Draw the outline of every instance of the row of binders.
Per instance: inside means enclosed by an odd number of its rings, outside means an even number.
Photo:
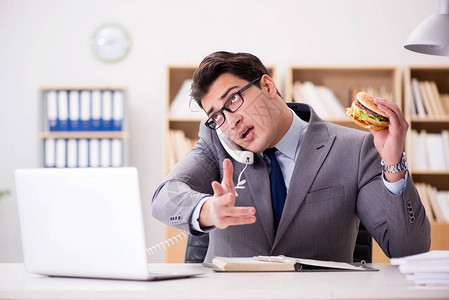
[[[120,167],[124,166],[124,147],[122,139],[109,139],[105,138],[97,139],[78,139],[72,138],[68,139],[58,138],[56,139],[48,138],[44,140],[44,167],[52,168],[79,167]]]
[[[449,117],[449,94],[441,94],[438,89],[437,84],[433,81],[418,81],[415,77],[411,81],[412,100],[411,107],[411,115],[415,117],[426,118],[442,118]]]
[[[45,121],[46,131],[121,131],[123,126],[124,108],[124,90],[86,90],[75,90],[46,90],[44,96],[46,116]]]
[[[431,223],[449,223],[449,191],[439,191],[435,187],[425,183],[415,183],[416,187],[418,191],[424,207],[426,212],[426,215]]]
[[[442,130],[441,133],[431,133],[424,131],[411,130],[411,144],[408,148],[410,151],[410,166],[413,171],[449,171],[449,130]]]

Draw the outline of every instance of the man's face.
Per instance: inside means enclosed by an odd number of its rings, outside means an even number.
[[[225,122],[220,128],[230,139],[247,150],[254,152],[261,152],[277,143],[284,133],[280,131],[281,117],[285,103],[270,95],[264,85],[265,76],[260,82],[262,89],[253,85],[241,94],[244,101],[243,105],[239,109],[233,113],[223,110],[225,117]],[[209,92],[202,98],[202,104],[205,111],[209,116],[221,109],[225,102],[235,93],[250,82],[233,75],[226,73],[218,77],[210,87]]]

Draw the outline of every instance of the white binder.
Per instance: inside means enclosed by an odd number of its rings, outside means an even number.
[[[103,124],[102,125],[102,129],[106,131],[112,130],[112,92],[109,90],[104,90],[102,94],[102,120]]]
[[[78,167],[83,168],[88,167],[89,165],[89,149],[88,140],[86,139],[79,139],[78,142]]]
[[[80,125],[79,127],[80,119],[80,102],[79,91],[77,90],[73,90],[69,91],[69,129],[72,131],[76,131],[80,130]]]
[[[101,167],[110,167],[111,165],[111,144],[109,139],[101,139],[100,142],[100,155],[101,159],[100,163]]]
[[[100,149],[99,140],[97,139],[90,139],[89,142],[89,167],[99,167],[100,163],[99,159],[100,157]]]
[[[67,151],[66,146],[66,139],[56,139],[56,159],[55,166],[58,168],[62,168],[66,167],[66,155]]]

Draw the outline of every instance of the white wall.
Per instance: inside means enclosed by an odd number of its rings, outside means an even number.
[[[42,86],[99,86],[114,85],[127,86],[129,90],[130,163],[140,170],[142,194],[146,207],[147,223],[151,244],[163,239],[162,225],[150,217],[150,203],[153,192],[162,178],[162,150],[166,88],[166,64],[198,64],[205,55],[217,50],[253,52],[267,64],[278,66],[281,92],[288,64],[393,64],[402,65],[415,63],[448,64],[449,58],[428,56],[405,51],[402,45],[411,30],[434,10],[435,1],[429,0],[343,0],[335,1],[301,0],[278,1],[264,0],[259,1],[231,0],[226,1],[192,0],[155,1],[81,0],[76,1],[64,0],[0,0],[0,189],[13,189],[13,171],[17,168],[39,166],[38,115],[38,88]],[[106,64],[98,61],[89,50],[89,39],[96,28],[107,21],[122,24],[131,34],[132,48],[128,56],[120,63]],[[0,262],[22,262],[22,254],[15,198],[14,194],[0,200]],[[160,255],[152,261],[163,260]]]

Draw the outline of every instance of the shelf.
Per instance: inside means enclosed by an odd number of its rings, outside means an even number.
[[[45,167],[55,167],[59,168],[70,167],[122,167],[128,165],[128,155],[129,133],[125,131],[127,127],[126,109],[127,103],[126,98],[127,88],[123,86],[69,86],[48,86],[39,88],[40,97],[39,102],[39,131],[41,165]],[[80,128],[92,130],[84,131],[74,130]],[[116,131],[110,130],[97,130],[97,129],[121,129]],[[89,124],[85,122],[80,120],[89,120]],[[63,129],[67,131],[59,131],[55,129]],[[107,121],[102,123],[103,118]]]
[[[111,139],[121,139],[128,138],[129,134],[125,132],[117,131],[100,131],[80,132],[63,131],[59,132],[40,132],[40,138],[44,139],[48,138],[61,139],[72,139],[70,138],[79,139],[98,139],[102,138]]]
[[[201,122],[201,121],[206,119],[206,114],[204,118],[199,118],[181,117],[171,117],[169,118],[169,122]]]
[[[353,102],[351,89],[366,87],[384,88],[393,94],[393,99],[388,99],[396,102],[401,108],[401,87],[399,70],[397,66],[370,66],[291,66],[288,72],[286,82],[286,91],[285,100],[290,102],[293,101],[293,86],[294,82],[298,81],[302,82],[309,81],[317,85],[324,86],[332,90],[343,106],[348,107]]]
[[[96,87],[82,86],[75,86],[69,87],[71,86],[67,86],[63,87],[41,87],[39,88],[42,92],[54,90],[63,90],[67,91],[74,90],[106,90],[111,91],[122,90],[126,90],[127,88],[128,87],[120,86],[115,87],[107,86],[102,87],[94,86]]]

